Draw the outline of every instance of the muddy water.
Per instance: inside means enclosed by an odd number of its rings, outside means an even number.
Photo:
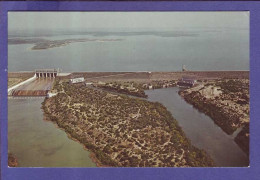
[[[191,141],[192,144],[197,147],[205,150],[212,158],[215,162],[217,166],[226,167],[243,167],[249,165],[249,161],[246,155],[238,146],[234,141],[234,137],[232,135],[228,135],[224,132],[218,126],[214,124],[213,120],[204,114],[195,109],[189,104],[184,101],[178,94],[178,87],[163,89],[153,90],[147,90],[146,93],[148,96],[148,100],[160,102],[162,104],[169,110],[182,128],[186,135]]]
[[[63,130],[58,129],[52,122],[44,121],[43,118],[43,114],[41,108],[41,103],[43,100],[43,98],[25,98],[21,99],[8,99],[8,150],[14,154],[18,158],[19,167],[95,167],[95,165],[89,157],[89,152],[83,149],[82,145],[68,138],[66,134]]]

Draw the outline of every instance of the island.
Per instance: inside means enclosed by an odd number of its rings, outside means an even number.
[[[13,44],[34,44],[34,46],[30,49],[33,50],[41,50],[48,49],[52,48],[65,46],[72,43],[81,42],[107,42],[116,41],[120,41],[123,39],[91,39],[87,38],[73,39],[55,40],[50,40],[38,38],[30,38],[26,39],[20,38],[9,38],[8,40],[8,44],[12,45]]]

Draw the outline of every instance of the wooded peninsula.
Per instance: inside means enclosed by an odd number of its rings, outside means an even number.
[[[161,104],[157,102],[151,102],[144,99],[136,98],[125,95],[111,93],[100,89],[95,89],[79,84],[70,84],[64,80],[56,80],[53,90],[58,94],[50,98],[46,98],[42,104],[42,108],[44,112],[46,119],[56,123],[60,128],[64,129],[71,138],[78,141],[92,153],[92,157],[99,166],[122,167],[205,167],[214,166],[214,162],[205,151],[194,147],[186,137],[184,133],[170,112]]]

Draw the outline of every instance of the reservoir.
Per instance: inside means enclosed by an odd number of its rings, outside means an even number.
[[[179,87],[175,87],[171,88],[152,90],[148,90],[145,92],[148,96],[148,101],[156,101],[162,104],[171,112],[173,116],[178,122],[181,127],[185,133],[188,139],[190,139],[192,144],[197,147],[206,151],[211,157],[214,161],[217,166],[224,167],[245,167],[249,166],[249,161],[246,154],[244,153],[234,141],[234,137],[231,135],[227,135],[221,128],[216,125],[212,119],[204,114],[193,108],[193,106],[185,102],[182,97],[178,95]]]
[[[19,167],[95,167],[96,165],[92,161],[89,156],[89,152],[83,149],[83,145],[79,144],[79,143],[68,138],[66,133],[62,130],[58,129],[52,122],[45,121],[43,118],[43,113],[41,109],[41,104],[44,100],[42,97],[38,98],[32,98],[28,97],[28,99],[23,98],[19,99],[8,99],[8,151],[14,154],[17,158]]]
[[[99,41],[95,41],[72,43],[60,47],[38,50],[31,50],[34,44],[24,44],[8,45],[8,72],[25,71],[32,71],[35,69],[43,68],[47,69],[60,68],[65,72],[93,71],[94,72],[115,72],[122,71],[126,72],[147,71],[179,71],[184,63],[189,70],[207,71],[208,70],[249,70],[249,34],[248,30],[234,29],[230,30],[224,29],[218,31],[214,30],[209,31],[194,29],[190,29],[189,33],[195,34],[197,36],[176,36],[181,32],[167,31],[159,32],[155,31],[149,33],[141,32],[131,35],[121,32],[113,33],[113,35],[104,35],[104,32],[99,32],[94,36],[87,33],[84,35],[62,35],[27,37],[25,38],[22,34],[18,37],[22,39],[31,38],[39,38],[51,40],[80,39],[78,38],[99,39]],[[105,39],[120,39],[120,41],[101,41]],[[167,36],[158,35],[158,33],[167,33]],[[13,37],[9,34],[9,38]],[[187,33],[184,31],[180,33]]]

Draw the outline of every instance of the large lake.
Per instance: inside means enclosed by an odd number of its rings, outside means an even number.
[[[32,71],[38,68],[61,68],[64,72],[81,71],[180,71],[183,63],[189,70],[249,70],[249,31],[240,29],[223,29],[218,31],[211,30],[207,31],[197,30],[192,31],[187,34],[184,32],[165,32],[135,33],[131,34],[127,33],[98,33],[94,34],[88,33],[80,35],[58,35],[30,37],[18,37],[21,38],[42,38],[51,40],[84,38],[95,39],[121,39],[121,41],[100,42],[93,42],[71,43],[66,46],[42,50],[30,50],[33,44],[11,45],[8,46],[8,71]]]

